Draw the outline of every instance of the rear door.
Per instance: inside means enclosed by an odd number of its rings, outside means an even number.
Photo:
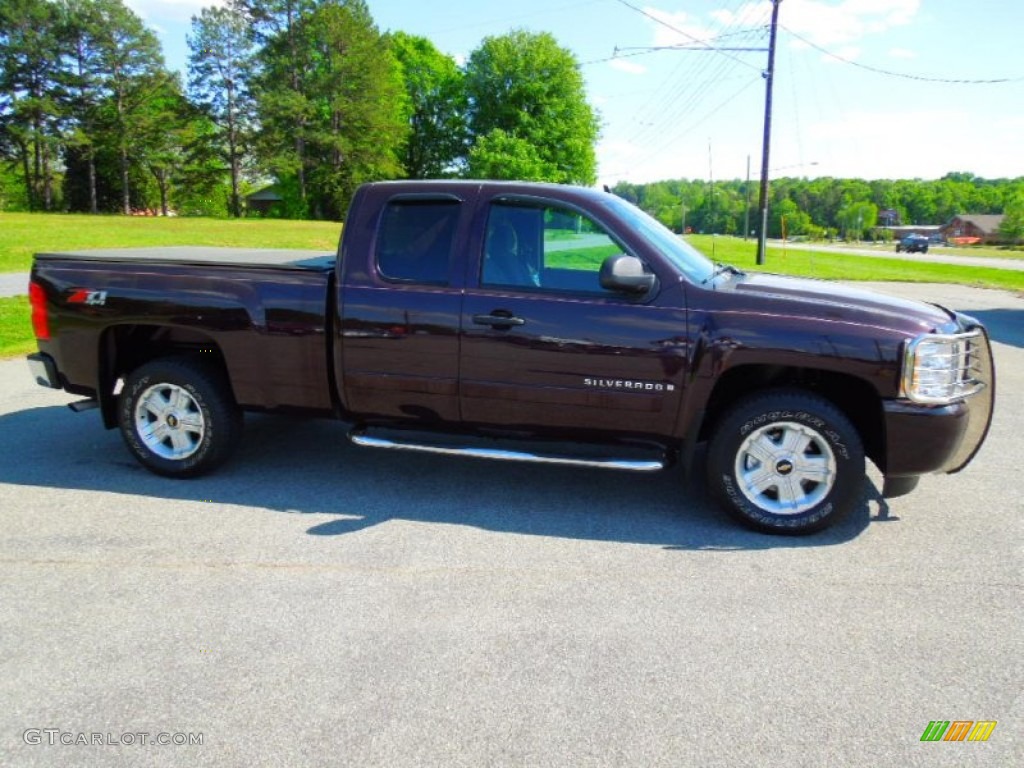
[[[353,233],[353,252],[343,253],[344,273],[339,324],[337,381],[342,382],[343,404],[354,415],[377,420],[421,421],[425,424],[458,421],[458,354],[463,262],[454,251],[462,226],[464,204],[456,195],[438,194],[398,194],[381,203],[381,215],[369,221],[354,221],[351,226],[365,226],[366,232]],[[363,201],[370,208],[375,203]]]
[[[601,288],[598,275],[603,259],[626,250],[611,232],[588,216],[564,203],[518,197],[493,199],[488,209],[483,246],[476,273],[469,277],[462,313],[461,414],[466,422],[565,434],[589,431],[634,435],[671,433],[680,402],[686,361],[686,308],[655,306],[651,296],[635,297]]]

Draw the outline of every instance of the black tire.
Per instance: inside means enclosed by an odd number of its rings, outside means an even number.
[[[806,534],[822,530],[840,520],[860,499],[865,479],[865,455],[859,434],[842,412],[826,399],[799,389],[777,389],[749,396],[737,402],[716,425],[708,450],[707,475],[712,496],[735,518],[758,531],[783,534]]]
[[[927,254],[928,252],[928,246],[926,246],[922,248],[922,252],[923,254]]]
[[[197,476],[209,472],[227,460],[239,442],[242,426],[242,415],[223,376],[200,361],[189,358],[167,358],[146,363],[130,374],[126,380],[118,402],[118,420],[121,433],[129,450],[142,465],[159,475],[181,478]]]

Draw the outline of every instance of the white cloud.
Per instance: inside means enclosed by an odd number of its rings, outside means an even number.
[[[641,148],[629,141],[611,140],[603,140],[599,142],[598,151],[607,156],[614,156],[620,158],[631,158],[640,153]]]
[[[902,48],[893,48],[889,50],[888,54],[891,58],[904,59],[913,59],[917,57],[916,52]]]
[[[646,67],[635,62],[620,58],[614,58],[609,61],[609,65],[613,68],[626,73],[634,75],[640,75],[644,74],[648,71]]]
[[[856,61],[860,55],[862,51],[860,47],[853,45],[845,45],[834,51],[835,56],[836,56],[847,61]],[[825,61],[835,61],[834,58],[822,55],[822,59]]]
[[[660,10],[652,7],[645,7],[643,11],[659,21],[651,21],[654,31],[654,37],[653,46],[667,46],[694,45],[710,39],[714,35],[713,31],[692,20],[690,15],[685,12],[672,12]]]
[[[921,0],[792,0],[788,0],[780,6],[780,24],[820,46],[832,46],[852,43],[870,35],[876,35],[895,27],[906,25],[912,22],[920,8]],[[771,3],[764,0],[743,4],[735,12],[719,11],[712,15],[722,23],[750,25],[769,18]]]

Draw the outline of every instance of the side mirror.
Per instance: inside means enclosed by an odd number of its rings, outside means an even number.
[[[639,294],[647,293],[654,287],[656,280],[655,275],[645,272],[644,265],[638,258],[623,254],[616,254],[605,259],[601,266],[599,279],[601,287],[608,290]]]

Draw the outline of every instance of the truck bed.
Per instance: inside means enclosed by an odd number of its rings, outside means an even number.
[[[140,248],[117,248],[37,253],[36,259],[69,259],[124,263],[170,264],[178,265],[209,265],[328,272],[334,268],[335,252],[292,249],[273,249],[189,246],[158,247]]]
[[[241,406],[270,410],[293,408],[323,412],[332,410],[327,337],[329,322],[327,308],[335,258],[333,253],[301,250],[205,247],[152,247],[138,248],[57,251],[37,254],[32,278],[51,303],[50,324],[54,339],[41,345],[60,362],[61,373],[88,396],[102,388],[99,351],[106,337],[129,358],[144,349],[190,350],[208,345],[219,350],[231,379],[234,397]]]

